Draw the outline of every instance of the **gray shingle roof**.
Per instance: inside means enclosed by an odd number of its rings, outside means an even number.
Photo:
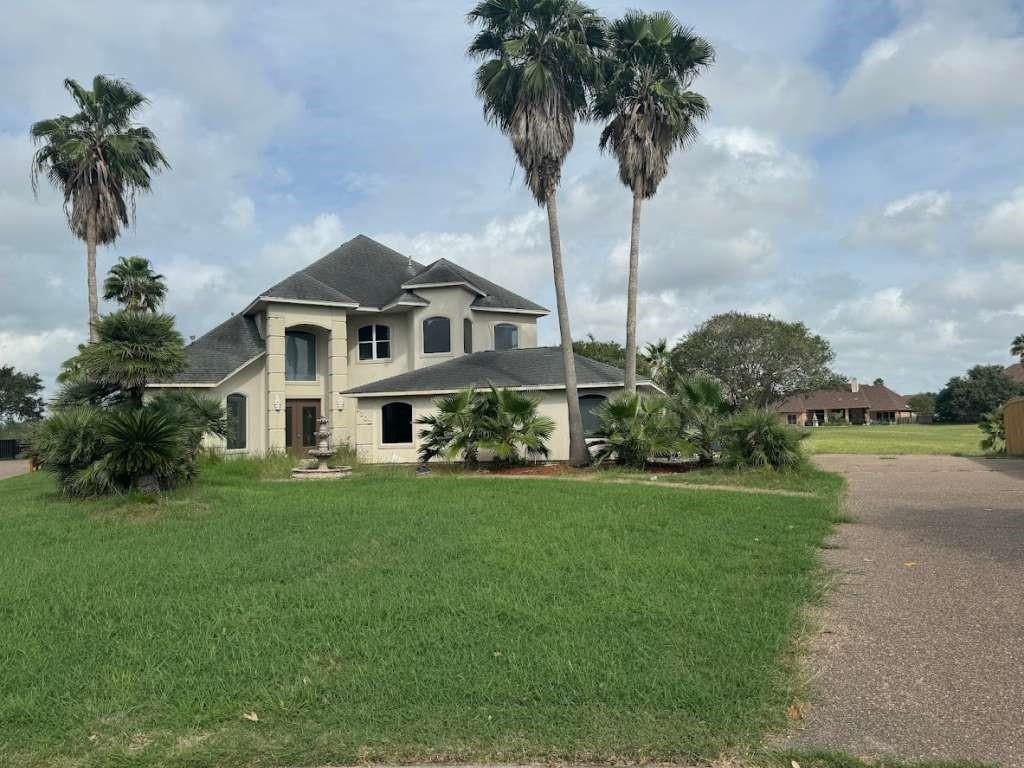
[[[406,282],[403,287],[412,288],[433,285],[442,285],[454,283],[465,285],[475,292],[481,292],[480,288],[471,280],[464,270],[443,258],[441,258],[431,264],[415,276]]]
[[[302,272],[294,274],[261,294],[261,296],[282,299],[329,302],[339,304],[357,304],[356,300],[325,284],[314,277]]]
[[[557,347],[540,347],[512,350],[478,352],[350,389],[345,394],[370,394],[375,393],[452,391],[465,388],[486,386],[490,383],[500,387],[560,388],[564,386],[564,370],[561,349]],[[625,373],[620,369],[576,354],[575,363],[579,385],[622,385]],[[645,379],[638,383],[649,384]]]
[[[161,383],[189,384],[216,384],[246,363],[265,351],[265,343],[260,336],[254,318],[239,314],[232,317],[186,347],[186,354],[189,367],[170,382]]]

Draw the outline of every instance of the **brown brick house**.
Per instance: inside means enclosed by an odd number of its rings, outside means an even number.
[[[914,412],[905,398],[884,385],[861,385],[854,378],[845,388],[815,390],[792,395],[774,406],[774,410],[786,419],[787,423],[800,426],[815,426],[830,423],[864,424],[869,423],[908,423],[914,421]]]
[[[1005,370],[1008,375],[1017,382],[1024,383],[1024,364],[1018,362],[1006,367]]]

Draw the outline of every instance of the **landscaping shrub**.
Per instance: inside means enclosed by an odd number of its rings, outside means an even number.
[[[730,406],[725,398],[720,384],[709,376],[699,374],[678,381],[676,397],[671,403],[679,421],[681,437],[694,448],[700,464],[705,465],[713,463],[720,448],[721,429],[730,412]]]
[[[483,391],[469,389],[456,392],[435,400],[436,413],[418,417],[416,423],[425,426],[419,433],[421,443],[419,460],[426,462],[434,458],[461,458],[468,464],[476,463],[480,450],[492,452],[496,461],[515,464],[531,453],[546,457],[549,453],[547,443],[556,427],[552,419],[538,414],[539,401],[536,397],[514,390],[491,387]]]
[[[594,440],[592,447],[597,464],[612,460],[636,468],[643,468],[650,457],[671,455],[688,444],[680,437],[679,423],[665,397],[624,393],[610,398],[597,412],[600,424],[593,434]]]
[[[978,426],[986,436],[980,441],[980,447],[987,452],[1001,454],[1006,452],[1005,437],[1005,420],[1004,408],[1002,406],[984,415]]]
[[[792,429],[782,423],[776,414],[766,410],[745,410],[726,421],[722,428],[722,443],[724,464],[734,467],[770,467],[777,470],[794,468],[800,465],[804,458],[800,443],[807,433]]]

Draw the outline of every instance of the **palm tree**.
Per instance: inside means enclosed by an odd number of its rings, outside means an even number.
[[[1014,338],[1011,344],[1010,351],[1011,355],[1018,357],[1024,365],[1024,334],[1020,334]]]
[[[166,296],[167,290],[163,275],[154,273],[148,260],[141,257],[134,256],[121,258],[110,270],[104,284],[104,300],[115,300],[128,310],[156,312]]]
[[[649,368],[652,381],[663,389],[667,389],[667,380],[671,367],[671,354],[667,344],[667,339],[661,338],[656,342],[648,343],[644,349],[643,357]]]
[[[563,164],[574,143],[575,122],[588,115],[588,98],[600,73],[598,55],[605,45],[604,24],[595,11],[577,0],[481,0],[467,15],[469,23],[483,26],[468,48],[469,56],[483,60],[475,73],[477,95],[484,101],[484,116],[509,137],[528,186],[538,205],[546,206],[565,379],[569,421],[570,461],[577,466],[589,461],[578,400],[570,321],[566,297],[556,198]]]
[[[80,110],[77,114],[39,121],[31,126],[30,134],[38,149],[32,158],[32,188],[37,193],[39,176],[45,176],[63,196],[65,213],[71,231],[86,244],[90,341],[96,338],[95,327],[99,319],[96,280],[96,245],[113,243],[133,218],[136,194],[151,189],[151,174],[169,166],[151,130],[133,122],[133,117],[149,100],[123,81],[97,74],[89,91],[71,78],[63,83]]]
[[[593,112],[597,118],[608,122],[601,134],[600,147],[612,152],[618,160],[620,181],[633,192],[627,300],[626,359],[625,389],[635,393],[636,381],[638,268],[641,206],[643,200],[653,197],[667,172],[669,157],[675,148],[685,148],[698,136],[697,123],[707,117],[710,108],[703,96],[688,89],[695,77],[714,62],[714,49],[710,43],[679,23],[672,13],[629,11],[609,28],[609,51],[604,63],[604,75],[596,96]]]

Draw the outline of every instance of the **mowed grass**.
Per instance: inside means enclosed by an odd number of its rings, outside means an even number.
[[[924,424],[888,425],[821,427],[808,430],[810,435],[803,443],[809,453],[869,454],[891,454],[984,455],[979,443],[984,435],[976,425]]]
[[[756,745],[765,733],[782,725],[795,692],[794,640],[802,630],[802,607],[823,589],[817,551],[837,515],[837,495],[798,497],[552,480],[414,478],[403,472],[375,472],[333,484],[261,481],[258,468],[246,461],[207,466],[198,486],[153,504],[139,500],[62,502],[43,473],[0,481],[0,765],[255,766],[425,760],[697,760]]]

